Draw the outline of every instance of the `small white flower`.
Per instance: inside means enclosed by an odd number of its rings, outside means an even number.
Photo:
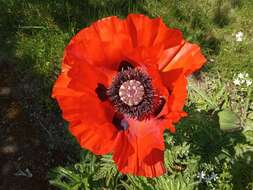
[[[245,75],[246,74],[240,73],[238,74],[238,78],[244,79]]]
[[[246,79],[246,84],[248,87],[251,86],[252,82],[252,80],[248,79],[247,81]]]
[[[239,42],[243,41],[243,36],[244,36],[243,32],[240,31],[236,33],[235,38],[236,36],[236,41]]]
[[[204,179],[206,175],[204,171],[202,171],[197,174],[197,178],[201,179],[200,180]]]
[[[236,85],[240,85],[241,83],[241,81],[237,78],[232,82]]]
[[[249,74],[247,73],[246,72],[244,76],[247,78],[249,77]]]

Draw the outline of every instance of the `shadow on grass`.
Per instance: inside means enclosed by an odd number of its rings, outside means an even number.
[[[252,189],[253,187],[253,153],[252,151],[248,151],[240,155],[240,157],[235,160],[233,164],[231,169],[231,173],[233,177],[232,181],[234,186],[233,185],[233,190],[244,189]]]

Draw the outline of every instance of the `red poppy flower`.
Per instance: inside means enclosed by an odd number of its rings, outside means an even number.
[[[163,133],[166,128],[173,133],[175,129],[173,123],[178,122],[181,117],[186,116],[183,108],[187,94],[187,82],[186,77],[202,66],[205,60],[198,46],[187,42],[183,39],[182,34],[179,30],[167,28],[160,18],[152,19],[140,14],[130,14],[126,19],[122,20],[114,16],[103,19],[80,31],[71,41],[65,50],[62,65],[62,71],[53,88],[53,97],[56,98],[63,112],[63,118],[69,122],[69,130],[75,136],[82,147],[89,150],[98,155],[112,153],[115,162],[120,172],[149,177],[161,176],[165,171],[164,162],[164,146]]]

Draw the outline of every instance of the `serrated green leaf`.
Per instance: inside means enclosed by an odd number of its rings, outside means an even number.
[[[240,120],[236,113],[235,113],[231,111],[225,110],[218,112],[219,119],[220,129],[224,131],[233,131],[237,130],[241,128],[240,124]]]

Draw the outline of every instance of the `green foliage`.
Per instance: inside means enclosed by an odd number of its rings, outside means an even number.
[[[108,187],[110,186],[117,187],[118,180],[122,177],[121,176],[118,172],[116,167],[112,160],[112,159],[111,155],[106,155],[104,156],[103,156],[98,164],[99,164],[99,168],[97,172],[95,174],[93,178],[95,181],[100,180],[104,180],[106,186]]]
[[[196,82],[194,79],[190,80],[189,87],[191,102],[193,104],[197,107],[198,110],[210,110],[214,112],[212,113],[218,112],[219,122],[221,129],[229,131],[244,129],[244,131],[251,130],[252,128],[252,106],[251,108],[253,98],[252,97],[252,79],[248,78],[248,74],[244,73],[240,73],[234,77],[233,81],[225,80],[222,81],[219,75],[215,79],[208,76],[204,76],[201,82]]]
[[[84,189],[90,189],[87,177],[80,175],[77,174],[68,169],[61,167],[59,167],[54,170],[55,173],[53,174],[52,172],[51,176],[53,179],[55,174],[56,178],[57,179],[52,180],[51,183],[53,185],[61,189],[66,190],[77,190],[81,188]],[[63,181],[64,177],[66,180],[66,182]]]
[[[165,190],[163,189],[170,190],[181,190],[183,189],[188,190],[192,190],[195,188],[194,187],[190,180],[186,179],[180,174],[179,175],[175,175],[168,177],[163,176],[155,179],[153,180],[148,180],[147,178],[141,177],[137,177],[129,176],[127,182],[122,182],[123,187],[128,190],[141,190],[145,189],[150,190]]]
[[[96,187],[98,185],[95,183],[91,183],[93,182],[92,175],[97,169],[96,159],[97,159],[95,156],[87,152],[83,152],[80,156],[81,157],[81,161],[80,162],[75,164],[71,167],[65,167],[67,168],[62,167],[58,167],[52,170],[49,174],[50,178],[53,179],[49,182],[53,185],[61,189],[67,190],[92,189]]]

